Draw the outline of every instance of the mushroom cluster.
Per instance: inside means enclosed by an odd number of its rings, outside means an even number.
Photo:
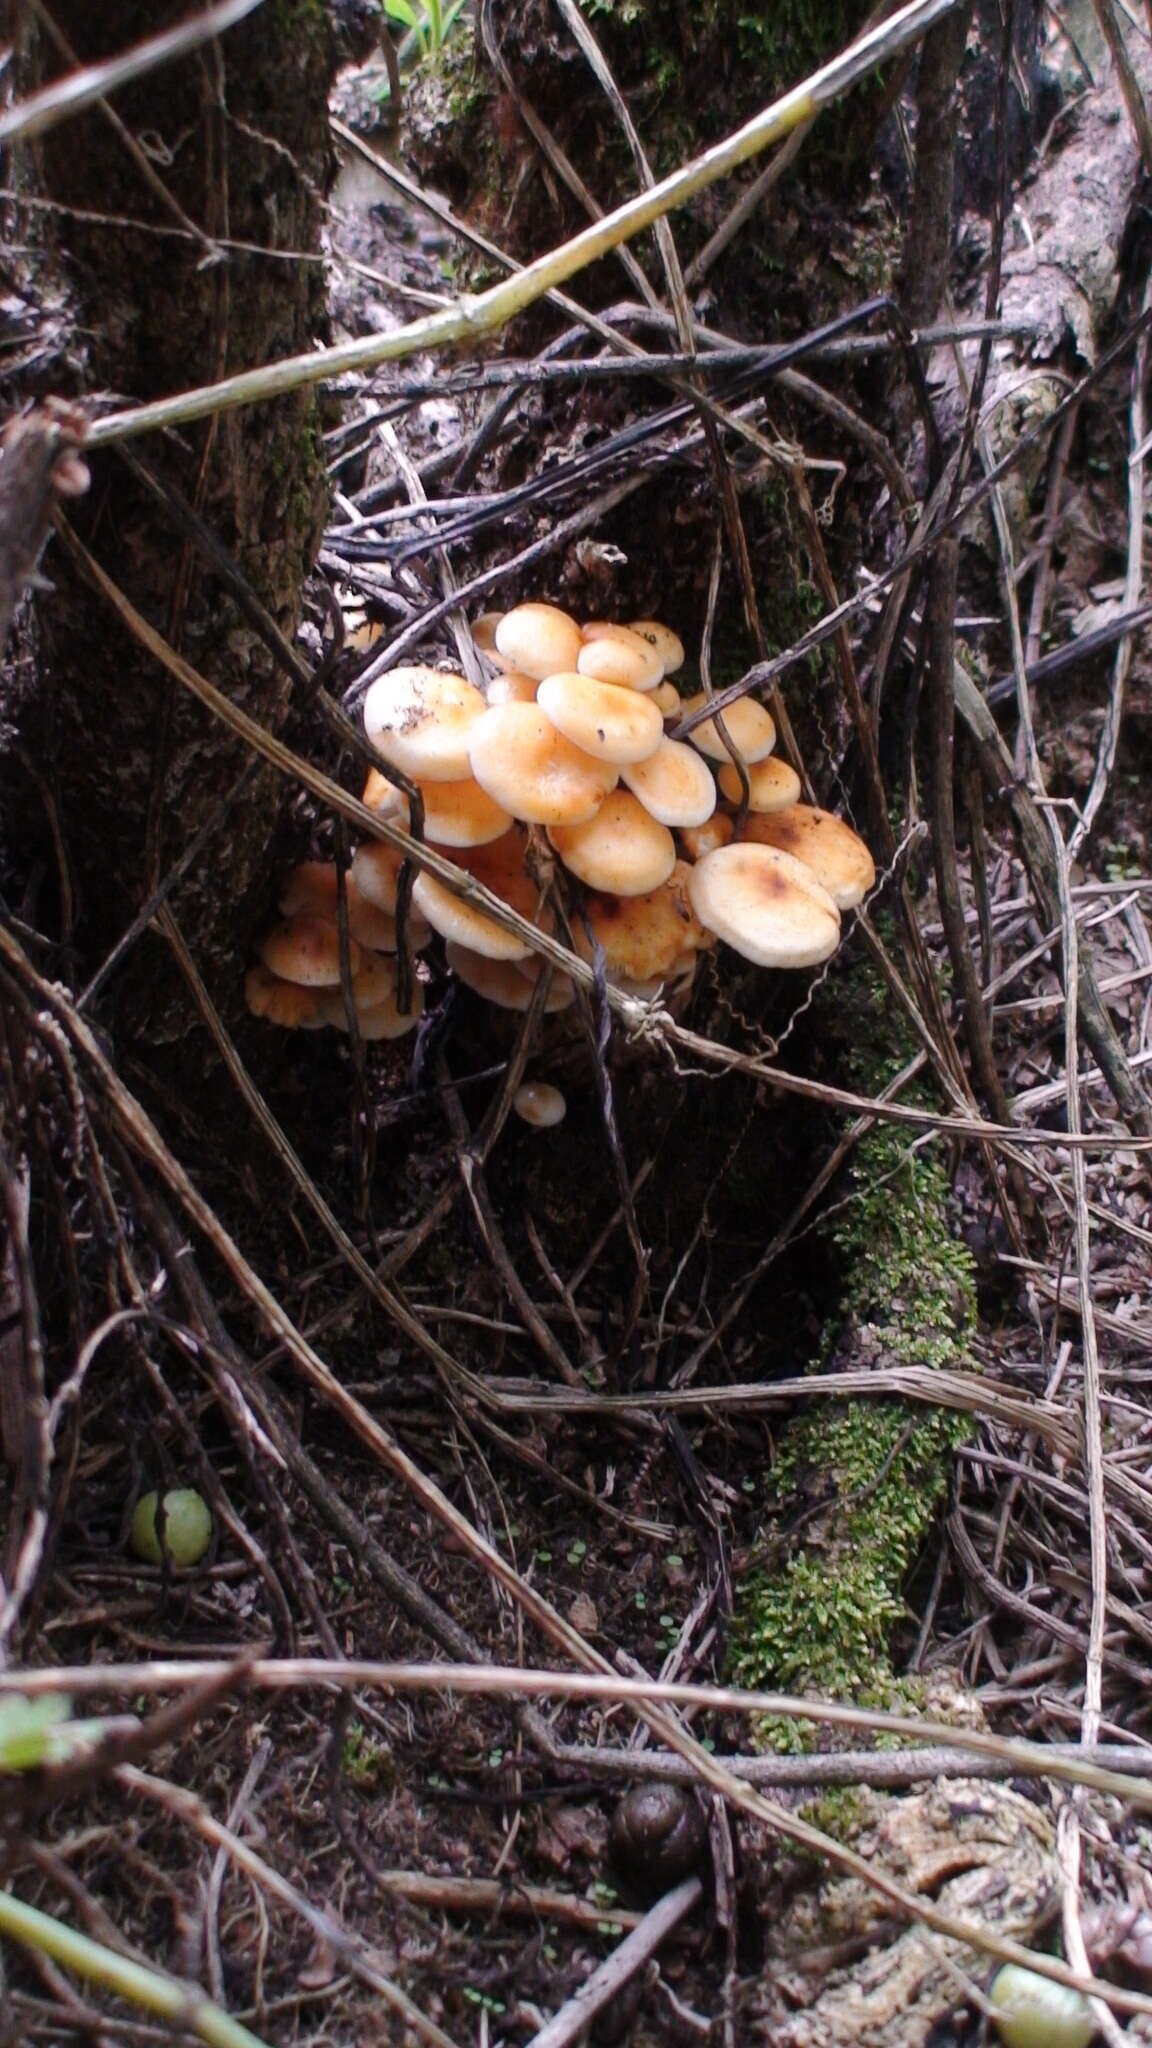
[[[860,903],[875,879],[864,842],[841,819],[801,802],[796,770],[775,756],[776,727],[767,707],[748,696],[727,707],[723,730],[742,758],[748,785],[744,822],[736,832],[744,785],[714,718],[702,719],[686,742],[668,738],[664,725],[705,706],[704,694],[682,700],[669,678],[685,660],[680,638],[658,621],[580,623],[551,603],[527,602],[503,614],[485,613],[472,627],[476,646],[493,672],[484,691],[454,675],[427,668],[397,668],[374,681],[364,702],[365,731],[385,759],[418,783],[424,796],[426,835],[532,922],[548,925],[528,827],[542,828],[555,857],[584,887],[580,914],[573,920],[576,948],[587,958],[599,943],[611,981],[636,994],[691,982],[699,954],[720,939],[761,966],[807,967],[828,959],[839,941],[841,911]],[[539,967],[528,947],[455,897],[437,880],[422,874],[413,897],[424,918],[449,942],[449,960],[460,978],[494,1001],[524,1008]],[[380,777],[372,776],[363,800],[395,819],[405,816],[405,800]],[[549,998],[557,1007],[572,999],[571,982],[557,974]]]
[[[776,727],[767,707],[747,696],[697,725],[686,742],[669,738],[664,726],[706,706],[704,693],[683,700],[668,678],[684,663],[684,647],[674,632],[656,621],[580,623],[555,605],[528,601],[505,613],[485,613],[473,626],[474,641],[490,673],[483,690],[459,675],[424,666],[397,667],[374,680],[363,702],[364,729],[380,756],[422,791],[425,837],[532,924],[553,930],[547,888],[548,851],[583,886],[572,929],[576,951],[589,960],[602,948],[608,979],[631,994],[688,987],[700,954],[720,939],[760,966],[809,967],[829,959],[839,940],[841,911],[859,904],[875,880],[872,859],[856,832],[832,814],[800,802],[800,777],[774,754]],[[312,861],[293,872],[280,903],[286,919],[266,940],[248,986],[249,1005],[278,1023],[344,1023],[334,869]],[[529,944],[423,871],[413,883],[414,945],[438,932],[455,975],[493,1004],[526,1010],[543,967]],[[403,856],[374,842],[356,852],[346,883],[350,986],[364,1036],[394,1036],[415,1021],[395,1009],[396,881]],[[410,824],[407,797],[375,770],[363,791],[364,804],[401,826]],[[564,1009],[576,992],[569,976],[552,973],[546,1007]]]
[[[330,1025],[347,1031],[349,1002],[354,1009],[360,1036],[367,1040],[392,1039],[414,1027],[422,1008],[422,986],[414,980],[407,1010],[398,1008],[397,923],[397,886],[403,855],[375,841],[358,849],[343,880],[347,935],[348,989],[342,987],[338,872],[334,863],[306,861],[289,872],[280,894],[281,919],[262,940],[258,960],[246,975],[245,994],[248,1010],[277,1024],[309,1030]],[[429,942],[432,933],[419,917],[409,921],[409,937],[414,948]]]

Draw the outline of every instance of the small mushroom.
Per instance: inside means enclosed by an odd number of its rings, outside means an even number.
[[[300,913],[274,926],[261,943],[259,951],[261,961],[275,976],[310,987],[338,984],[341,973],[339,936],[335,923],[328,918]],[[354,976],[361,963],[361,947],[351,938],[348,945],[350,971]]]
[[[747,819],[741,839],[778,848],[806,863],[842,911],[860,904],[875,882],[875,866],[866,844],[846,822],[833,814],[813,806],[797,803],[782,811]]]
[[[471,775],[459,781],[420,784],[424,805],[424,836],[429,843],[452,848],[486,844],[502,836],[512,825],[513,819]]]
[[[131,1548],[142,1561],[156,1565],[162,1563],[165,1552],[170,1563],[182,1568],[194,1566],[206,1555],[212,1541],[213,1519],[208,1504],[199,1492],[190,1488],[176,1488],[165,1492],[161,1506],[159,1492],[154,1490],[141,1497],[133,1513],[130,1530]]]
[[[527,982],[533,990],[543,974],[550,971],[550,979],[544,1006],[546,1015],[569,1008],[575,999],[576,987],[570,976],[562,970],[554,967],[540,953],[534,952],[526,958],[511,963],[514,973]]]
[[[471,732],[471,772],[491,797],[514,817],[526,822],[550,826],[580,823],[592,818],[618,779],[617,768],[586,753],[559,732],[540,705],[512,702],[488,708]]]
[[[321,987],[309,987],[282,979],[260,962],[253,965],[246,974],[244,988],[246,1006],[252,1014],[284,1028],[321,1029],[327,1021],[324,1011],[323,998],[327,991]]]
[[[677,834],[678,843],[686,859],[694,863],[717,847],[729,844],[734,836],[734,821],[726,812],[717,810],[712,817],[700,826],[680,829]]]
[[[583,642],[580,628],[571,616],[556,606],[541,602],[526,602],[505,613],[496,625],[494,635],[496,652],[515,669],[540,680],[549,675],[574,668]]]
[[[667,626],[657,621],[644,619],[628,621],[629,629],[648,642],[660,658],[664,677],[674,673],[682,666],[685,658],[685,649],[679,636]]]
[[[492,959],[510,961],[528,956],[530,946],[426,872],[417,876],[412,897],[418,909],[438,933]],[[461,851],[457,863],[529,921],[537,921],[539,890],[524,866],[524,840],[515,829],[489,845]]]
[[[485,694],[487,705],[496,705],[511,702],[535,702],[540,680],[526,675],[520,671],[508,668],[488,681],[485,687]]]
[[[663,678],[664,670],[660,655],[647,640],[627,627],[596,621],[584,628],[584,644],[574,665],[581,674],[637,692],[647,692],[655,689]]]
[[[634,1786],[618,1804],[610,1826],[610,1848],[617,1867],[637,1892],[646,1897],[657,1897],[699,1868],[707,1848],[707,1823],[694,1795],[673,1784],[655,1782]]]
[[[337,870],[334,863],[307,860],[289,872],[281,891],[279,906],[286,914],[306,913],[319,916],[335,925],[338,919],[338,889]],[[360,945],[374,951],[391,952],[396,950],[395,922],[390,915],[363,896],[349,870],[345,878],[345,898],[349,932]]]
[[[582,673],[553,674],[540,683],[536,700],[558,731],[586,753],[620,767],[645,761],[663,743],[663,721],[659,708],[635,690]]]
[[[496,960],[474,951],[469,947],[450,940],[444,949],[447,964],[463,983],[484,999],[498,1007],[523,1012],[529,1009],[538,972],[543,964],[536,954],[518,961]],[[575,989],[569,976],[557,970],[552,977],[545,1002],[545,1012],[555,1012],[566,1008],[574,1001]]]
[[[497,659],[495,633],[505,613],[491,609],[480,614],[472,621],[470,631],[476,649],[490,659]]]
[[[694,949],[687,948],[674,958],[667,970],[658,976],[640,982],[623,978],[616,984],[624,993],[649,1002],[660,997],[669,1003],[680,1003],[690,991],[695,978],[699,955]]]
[[[774,750],[776,736],[775,722],[765,707],[750,697],[745,696],[728,705],[721,714],[725,728],[733,745],[749,765],[764,759]],[[688,738],[708,757],[722,763],[730,763],[731,757],[717,729],[714,718],[709,717],[694,728]],[[708,700],[702,691],[682,703],[681,710],[686,715],[702,709]]]
[[[593,889],[620,896],[639,896],[658,888],[672,874],[676,857],[675,843],[668,828],[651,816],[631,792],[618,790],[608,796],[595,817],[583,824],[549,828],[548,838],[566,868]]]
[[[998,2031],[1007,2048],[1088,2048],[1096,2033],[1096,2023],[1089,2004],[1082,1994],[1020,1965],[1006,1964],[998,1971],[990,1987],[989,1998]]]
[[[782,811],[798,803],[801,791],[800,777],[791,765],[779,757],[772,756],[747,767],[749,809],[755,813],[773,813]],[[734,764],[729,760],[719,769],[718,780],[723,795],[735,805],[744,801],[740,777]]]
[[[618,985],[666,981],[683,951],[704,949],[714,942],[691,908],[687,884],[691,871],[686,863],[677,862],[669,879],[660,887],[642,895],[629,897],[593,893],[586,900],[583,920],[576,920],[573,933],[576,950],[585,958],[591,958],[593,940],[602,948],[608,978]]]
[[[664,738],[646,760],[622,768],[620,777],[653,817],[666,826],[686,827],[701,826],[714,814],[716,803],[716,789],[711,770],[698,751],[686,743]]]
[[[381,953],[365,953],[357,972],[353,975],[350,986],[353,1002],[358,1011],[370,1008],[388,999],[395,989],[397,978],[396,960]],[[336,990],[332,994],[338,999],[342,991]]]
[[[371,841],[355,850],[349,872],[359,892],[366,900],[391,916],[395,916],[399,875],[405,859],[403,851],[381,841]]]
[[[672,682],[662,681],[650,694],[650,698],[659,708],[664,719],[670,720],[679,716],[682,708],[682,701],[678,692]]]
[[[774,847],[736,842],[708,853],[689,870],[688,894],[700,922],[753,963],[770,967],[804,968],[829,959],[840,939],[840,916],[833,899],[805,864]]]
[[[526,1081],[514,1093],[512,1107],[521,1120],[538,1129],[552,1128],[560,1123],[566,1115],[566,1100],[561,1091],[553,1085],[542,1081]]]
[[[398,968],[393,960],[381,960],[373,964],[380,971],[356,978],[352,984],[351,994],[359,1037],[366,1042],[396,1039],[414,1028],[423,1011],[423,986],[418,980],[413,982],[409,1009],[402,1013],[397,1006]],[[338,1030],[348,1031],[348,1018],[342,990],[324,991],[323,1000],[327,1021]]]
[[[362,794],[361,800],[366,807],[377,812],[381,817],[391,819],[406,819],[408,804],[404,791],[391,782],[378,770],[374,768],[369,771]]]
[[[469,776],[468,735],[485,708],[483,693],[460,676],[424,667],[405,667],[386,672],[371,685],[364,700],[363,715],[366,734],[386,760],[407,775],[426,781],[458,781]]]

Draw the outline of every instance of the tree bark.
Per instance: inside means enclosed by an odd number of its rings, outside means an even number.
[[[326,98],[330,75],[330,32],[323,0],[271,0],[217,42],[147,76],[51,133],[14,168],[12,181],[39,205],[16,205],[18,232],[42,241],[47,217],[70,302],[85,391],[131,404],[307,348],[325,332],[324,286],[319,237],[329,162]],[[59,545],[44,564],[55,588],[40,601],[38,683],[16,720],[18,759],[35,764],[16,797],[22,847],[39,850],[44,876],[56,876],[55,919],[42,888],[35,921],[70,947],[83,975],[93,969],[238,777],[245,755],[134,641]],[[287,635],[294,633],[326,506],[317,399],[310,392],[224,416],[178,436],[138,443],[134,452],[197,513]],[[274,728],[284,721],[291,687],[177,517],[162,512],[115,449],[94,458],[92,490],[73,512],[78,536],[145,617],[205,675]],[[215,994],[238,988],[248,925],[261,908],[268,842],[283,800],[283,784],[256,774],[180,883],[179,914]],[[114,53],[182,18],[185,0],[53,0],[52,19],[25,48],[25,84]],[[184,1029],[183,1004],[145,939],[121,979],[123,1028],[168,1037]]]

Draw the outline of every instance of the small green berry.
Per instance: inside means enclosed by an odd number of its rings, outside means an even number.
[[[989,1994],[998,2031],[1007,2048],[1087,2048],[1097,2029],[1088,2002],[1080,1993],[1019,1965],[1005,1964],[996,1975]]]
[[[164,1496],[164,1544],[171,1562],[180,1567],[194,1566],[204,1557],[212,1540],[213,1524],[208,1504],[200,1493],[189,1487],[169,1490]],[[159,1495],[154,1489],[139,1500],[133,1513],[130,1535],[131,1547],[139,1558],[151,1564],[159,1564],[162,1560],[158,1515]]]

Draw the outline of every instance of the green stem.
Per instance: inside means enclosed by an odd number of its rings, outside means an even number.
[[[195,1986],[187,1985],[123,1956],[0,1890],[0,1933],[50,1956],[80,1976],[115,1993],[135,2005],[177,2024],[214,2048],[266,2048],[266,2044],[206,1998]]]

